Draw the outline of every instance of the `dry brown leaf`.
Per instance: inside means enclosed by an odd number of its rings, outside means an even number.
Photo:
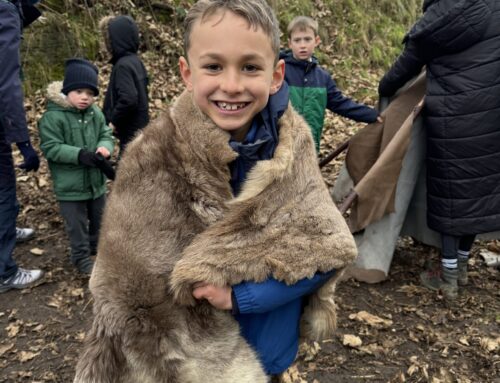
[[[21,363],[26,362],[33,359],[39,355],[40,355],[40,352],[23,351],[20,351],[18,354],[18,359]]]
[[[14,343],[10,343],[5,345],[0,345],[0,357],[4,355],[5,353],[9,351],[14,347]]]
[[[32,248],[31,250],[30,248],[30,253],[37,256],[43,255],[46,252],[42,249],[38,248]]]
[[[388,327],[392,326],[393,322],[391,320],[385,319],[369,313],[366,311],[361,311],[357,313],[349,315],[349,319],[354,320],[355,320],[366,323],[371,326],[380,328],[381,327]]]
[[[76,289],[71,289],[70,294],[71,296],[76,297],[83,297],[84,295],[84,289],[82,288],[74,288]]]
[[[6,327],[7,335],[11,338],[17,336],[20,330],[20,326],[18,323],[18,321],[12,323]]]
[[[470,346],[468,339],[468,337],[464,336],[462,337],[460,337],[459,342],[460,343],[467,346]]]
[[[353,348],[358,347],[362,345],[362,341],[360,337],[354,335],[348,334],[344,334],[343,337],[342,342],[344,346],[355,347]]]
[[[500,344],[500,337],[496,338],[496,339],[485,337],[484,337],[480,339],[480,344],[482,348],[489,352],[492,352],[499,348]]]
[[[490,251],[500,254],[500,241],[498,240],[494,240],[487,245],[487,249]]]

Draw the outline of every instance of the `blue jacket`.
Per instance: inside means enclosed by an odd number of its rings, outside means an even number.
[[[290,99],[293,106],[305,119],[310,126],[316,146],[318,152],[323,128],[325,109],[329,109],[333,112],[356,121],[370,123],[375,122],[379,114],[376,110],[363,104],[359,104],[344,95],[337,87],[335,82],[329,73],[320,67],[316,58],[312,57],[311,61],[298,60],[293,57],[292,52],[289,51],[280,53],[280,58],[284,59],[286,67],[285,70],[285,79],[290,88]]]
[[[297,354],[299,343],[299,325],[305,298],[316,290],[332,276],[334,272],[318,273],[311,279],[304,279],[293,285],[288,286],[284,283],[271,278],[262,283],[244,282],[233,286],[233,310],[236,319],[239,323],[242,335],[256,351],[262,363],[265,370],[268,374],[277,374],[282,372],[290,366]],[[268,104],[264,110],[254,119],[252,126],[242,142],[229,141],[231,146],[240,156],[230,165],[232,178],[231,185],[235,194],[239,192],[248,172],[258,161],[272,158],[279,140],[278,121],[288,106],[288,87],[285,83],[278,93],[270,97]]]

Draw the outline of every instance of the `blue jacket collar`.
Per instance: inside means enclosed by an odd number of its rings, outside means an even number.
[[[281,51],[280,54],[280,59],[284,60],[286,64],[291,65],[302,67],[304,68],[311,67],[318,65],[318,59],[314,56],[312,56],[310,61],[303,60],[299,60],[293,57],[293,54],[291,50],[287,50],[285,51]]]
[[[231,183],[234,193],[238,194],[241,185],[246,178],[247,174],[257,161],[270,159],[274,156],[274,152],[279,141],[279,128],[278,121],[288,107],[289,98],[288,85],[284,82],[282,86],[278,92],[270,97],[266,107],[259,114],[255,116],[251,127],[243,141],[240,142],[230,139],[229,144],[233,150],[239,154],[238,158],[230,164],[231,174]]]

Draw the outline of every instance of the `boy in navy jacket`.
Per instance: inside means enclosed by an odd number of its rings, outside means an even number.
[[[321,135],[323,128],[325,109],[359,122],[371,123],[380,119],[377,111],[363,104],[359,104],[342,94],[329,73],[319,66],[318,60],[313,55],[315,47],[321,42],[318,33],[318,22],[306,16],[298,16],[291,21],[288,27],[288,40],[290,51],[280,53],[280,58],[284,59],[286,66],[285,79],[290,88],[290,97],[293,107],[305,118],[311,129],[317,150],[319,153]]]

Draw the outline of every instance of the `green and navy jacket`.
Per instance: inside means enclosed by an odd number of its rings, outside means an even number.
[[[294,58],[291,51],[287,51],[280,54],[280,58],[284,60],[286,65],[285,72],[285,79],[289,86],[290,92],[290,100],[295,110],[304,117],[311,129],[316,147],[317,151],[319,152],[320,141],[323,128],[325,110],[328,109],[335,113],[359,122],[371,123],[377,120],[378,114],[376,110],[363,104],[359,104],[344,95],[337,87],[335,82],[329,73],[319,66],[318,61],[314,56],[310,61],[298,60]]]

